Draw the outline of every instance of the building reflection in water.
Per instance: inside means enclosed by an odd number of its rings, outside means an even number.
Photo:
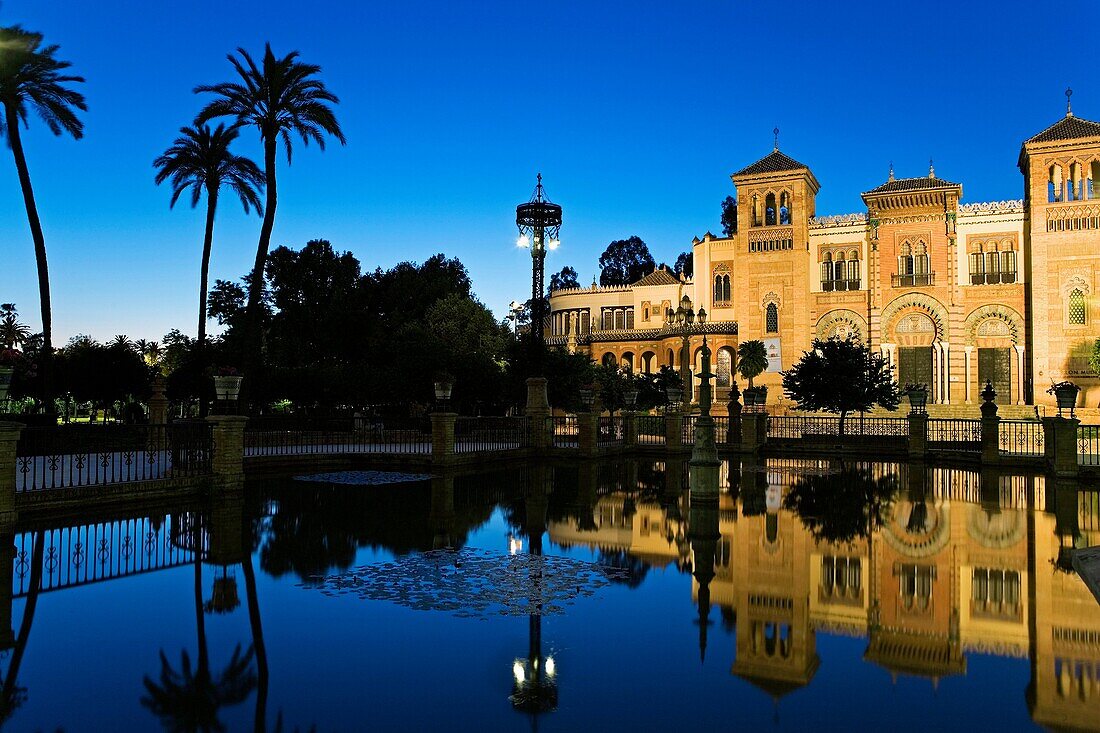
[[[655,565],[691,568],[701,654],[705,654],[712,607],[736,622],[733,673],[777,700],[811,683],[819,664],[815,637],[818,632],[867,638],[864,658],[893,677],[919,677],[934,687],[944,678],[965,673],[968,653],[1030,658],[1032,672],[1026,695],[1032,718],[1042,725],[1100,730],[1100,618],[1095,599],[1068,565],[1068,549],[1100,544],[1100,491],[1042,477],[922,466],[813,460],[769,460],[758,465],[750,463],[719,468],[717,502],[688,500],[688,491],[674,499],[666,488],[657,493],[627,479],[599,495],[588,516],[551,521],[549,539],[562,546],[589,546],[602,553],[623,552]],[[671,483],[683,486],[678,467]]]

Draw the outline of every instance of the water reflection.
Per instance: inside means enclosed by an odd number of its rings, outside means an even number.
[[[589,555],[635,604],[654,604],[655,578],[681,577],[685,601],[690,586],[691,616],[666,619],[670,627],[694,624],[690,650],[713,676],[715,658],[733,660],[721,671],[765,693],[758,702],[772,705],[816,683],[827,647],[818,648],[818,635],[864,638],[862,660],[895,679],[914,678],[929,686],[967,672],[968,656],[1028,659],[1031,669],[1025,700],[1033,721],[1053,727],[1100,729],[1100,613],[1088,589],[1066,567],[1069,549],[1100,544],[1099,491],[1052,479],[912,465],[790,459],[691,467],[684,461],[536,466],[471,475],[445,475],[417,484],[363,487],[264,483],[241,495],[143,517],[105,517],[81,524],[27,526],[1,543],[16,550],[0,554],[0,572],[12,577],[7,598],[0,598],[0,637],[10,649],[0,691],[1,719],[22,715],[28,687],[61,705],[61,694],[40,679],[20,680],[34,617],[55,591],[165,570],[187,580],[191,643],[159,649],[160,669],[147,670],[132,704],[141,704],[171,730],[215,730],[230,726],[233,709],[251,699],[250,726],[267,731],[271,680],[293,680],[296,670],[269,663],[264,624],[279,629],[288,623],[280,605],[270,602],[271,578],[317,587],[321,579],[435,550],[457,553],[505,527],[490,543],[497,555],[547,559],[516,564],[535,593],[520,617],[489,619],[494,635],[524,621],[527,645],[507,650],[507,690],[497,689],[498,700],[535,720],[565,715],[558,696],[576,706],[587,696],[575,686],[583,671],[552,651],[567,643],[569,617],[592,612],[580,604],[548,618],[555,560]],[[242,617],[235,636],[208,649],[206,625],[213,616]],[[323,598],[310,611],[321,625],[338,600]],[[23,603],[17,634],[13,622],[13,598]],[[616,669],[618,649],[608,648],[606,665]],[[399,632],[415,638],[423,628],[413,625]],[[275,698],[272,708],[279,711],[292,701]],[[607,628],[608,618],[584,617]]]

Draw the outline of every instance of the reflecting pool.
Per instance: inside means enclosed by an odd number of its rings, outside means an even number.
[[[1100,730],[1100,606],[1067,563],[1071,548],[1100,544],[1099,490],[1036,476],[893,464],[786,459],[695,468],[682,461],[532,465],[481,473],[423,477],[369,475],[255,482],[240,496],[69,520],[27,519],[0,560],[12,594],[0,600],[0,716],[4,730],[545,730],[677,730],[694,724],[746,729],[1010,730],[1043,727]]]

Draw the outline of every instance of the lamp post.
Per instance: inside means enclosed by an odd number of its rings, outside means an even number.
[[[678,332],[682,339],[681,354],[681,366],[680,373],[683,386],[683,411],[688,413],[691,403],[693,388],[690,366],[691,359],[690,344],[690,336],[697,318],[700,325],[705,325],[707,317],[705,309],[700,308],[698,313],[692,308],[690,298],[685,295],[681,300],[678,308],[674,310],[668,309],[666,317],[669,322],[669,327]]]
[[[541,375],[542,369],[541,356],[544,346],[544,314],[543,301],[545,296],[544,267],[546,252],[557,248],[559,244],[559,232],[562,221],[562,207],[549,201],[546,197],[542,183],[541,172],[537,176],[537,186],[529,202],[518,205],[516,209],[516,223],[520,234],[517,240],[517,247],[530,248],[532,259],[532,315],[530,336],[535,375]]]

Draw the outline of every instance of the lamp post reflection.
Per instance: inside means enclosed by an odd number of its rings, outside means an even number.
[[[556,710],[558,699],[556,663],[552,656],[544,656],[542,646],[542,615],[543,565],[534,563],[531,580],[533,607],[528,618],[528,650],[525,658],[515,658],[512,667],[513,685],[510,700],[515,709],[530,714],[532,727],[536,727],[538,714]],[[541,556],[543,549],[543,533],[546,526],[549,497],[545,479],[546,467],[537,467],[532,470],[532,481],[525,499],[525,518],[524,533],[527,537],[529,555]]]

